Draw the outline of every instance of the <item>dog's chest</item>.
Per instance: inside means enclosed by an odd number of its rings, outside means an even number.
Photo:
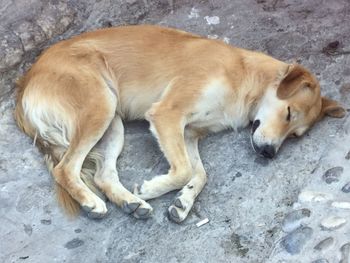
[[[238,95],[232,94],[232,90],[228,87],[221,82],[217,81],[213,82],[205,88],[203,94],[201,95],[188,119],[188,124],[192,127],[197,129],[206,130],[210,132],[215,132],[229,128],[237,129],[249,125],[249,106],[244,104],[244,100],[240,100]]]

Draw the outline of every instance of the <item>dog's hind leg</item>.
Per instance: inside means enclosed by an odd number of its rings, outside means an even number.
[[[71,97],[70,105],[66,109],[71,109],[70,114],[74,120],[74,129],[67,150],[60,161],[53,169],[52,173],[57,183],[73,197],[88,214],[89,217],[96,218],[100,218],[106,214],[107,210],[105,202],[92,192],[82,180],[80,176],[83,163],[90,151],[98,142],[106,131],[115,115],[117,101],[113,93],[108,89],[100,85],[105,83],[92,77],[86,79],[90,80],[88,85],[80,85],[78,83],[67,92],[76,92],[79,96]]]
[[[133,214],[137,218],[145,219],[149,217],[152,211],[152,207],[148,203],[132,194],[123,186],[119,180],[116,165],[116,161],[122,150],[124,139],[124,129],[122,121],[119,115],[116,115],[100,141],[95,147],[96,151],[102,154],[104,160],[102,164],[100,164],[99,171],[94,178],[96,184],[108,197],[111,201],[115,203],[123,209],[123,211],[129,214]]]
[[[199,137],[193,132],[189,130],[185,130],[185,140],[191,163],[193,170],[193,175],[191,179],[182,189],[177,195],[177,197],[173,203],[168,210],[170,219],[176,222],[182,222],[187,216],[192,207],[194,202],[196,198],[202,190],[206,183],[207,179],[206,173],[201,160],[198,149],[198,143]]]

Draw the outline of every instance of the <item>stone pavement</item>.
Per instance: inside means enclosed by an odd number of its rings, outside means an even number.
[[[145,221],[135,219],[122,213],[120,209],[109,203],[109,214],[104,220],[90,220],[83,214],[77,219],[69,219],[62,213],[55,199],[52,181],[33,142],[17,129],[12,114],[14,103],[13,87],[14,79],[27,69],[41,50],[52,43],[80,32],[104,26],[132,23],[152,23],[173,26],[213,38],[219,38],[233,45],[260,50],[286,61],[296,60],[311,69],[320,80],[323,93],[342,102],[346,108],[350,108],[350,4],[348,0],[323,1],[319,0],[279,0],[164,1],[131,0],[125,1],[60,1],[11,1],[0,1],[0,137],[0,262],[197,262],[302,263],[349,262],[350,244],[350,118],[336,119],[326,118],[300,139],[289,139],[274,160],[258,158],[251,148],[247,129],[237,133],[229,131],[210,136],[200,143],[200,151],[209,179],[187,220],[178,226],[167,219],[166,210],[176,193],[171,193],[150,202],[154,209],[154,217]],[[125,148],[117,166],[123,183],[129,188],[135,183],[165,172],[168,166],[144,121],[126,124]],[[209,217],[209,223],[197,229],[195,223]]]

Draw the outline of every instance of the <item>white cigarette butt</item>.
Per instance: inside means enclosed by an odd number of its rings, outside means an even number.
[[[210,219],[206,218],[202,220],[197,223],[196,224],[197,228],[198,227],[204,226],[203,225],[208,223],[210,221],[208,220]]]

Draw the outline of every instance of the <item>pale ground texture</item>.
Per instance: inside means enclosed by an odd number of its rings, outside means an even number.
[[[349,262],[350,240],[350,193],[350,186],[343,187],[350,179],[350,116],[340,119],[326,118],[301,139],[287,140],[276,158],[270,161],[257,157],[250,146],[248,129],[235,133],[230,131],[211,136],[201,142],[200,150],[209,179],[187,220],[179,225],[169,221],[165,213],[175,193],[171,193],[150,203],[154,208],[154,216],[147,221],[137,220],[124,214],[113,204],[108,203],[109,215],[103,220],[90,220],[83,214],[75,220],[68,220],[56,203],[52,179],[43,163],[42,156],[34,146],[32,141],[18,130],[12,117],[14,80],[28,68],[43,48],[63,38],[95,28],[123,24],[151,23],[172,26],[215,38],[220,38],[234,45],[263,51],[285,61],[297,60],[312,70],[320,80],[323,93],[342,102],[347,109],[350,105],[350,0],[310,0],[306,1],[250,0],[193,1],[177,0],[150,1],[145,0],[112,1],[54,0],[50,1],[28,0],[0,0],[0,212],[0,262],[207,262],[263,262],[318,263]],[[130,188],[135,183],[165,172],[168,166],[148,128],[147,123],[133,123],[127,125],[124,151],[117,164],[123,184]],[[208,217],[210,222],[198,229],[194,223]],[[327,170],[334,167],[341,167],[330,171],[323,177]]]

